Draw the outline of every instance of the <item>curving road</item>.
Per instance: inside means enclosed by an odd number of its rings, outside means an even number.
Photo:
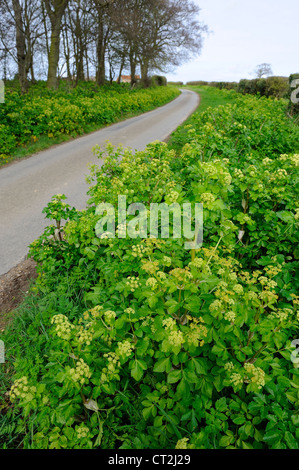
[[[54,194],[62,193],[67,196],[69,204],[83,210],[87,199],[86,195],[87,185],[84,177],[88,172],[87,164],[92,163],[101,163],[90,150],[97,144],[103,147],[108,140],[115,145],[122,144],[135,150],[143,150],[147,144],[155,140],[163,141],[195,110],[199,103],[199,98],[197,94],[188,90],[182,90],[182,94],[172,102],[155,110],[113,125],[34,155],[29,158],[12,164],[0,170],[0,275],[5,273],[24,259],[28,251],[28,245],[42,233],[44,227],[50,223],[42,215],[42,210]]]

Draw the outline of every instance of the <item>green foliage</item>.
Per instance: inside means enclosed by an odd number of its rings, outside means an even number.
[[[298,187],[298,128],[286,117],[284,102],[216,90],[220,95],[229,94],[235,104],[212,108],[193,116],[184,133],[179,130],[174,138],[182,148],[179,156],[166,143],[154,142],[141,153],[108,145],[107,150],[94,149],[105,164],[90,167],[88,207],[85,211],[76,211],[65,204],[63,195],[55,195],[43,212],[57,224],[47,228],[44,234],[31,245],[31,254],[39,264],[39,276],[34,288],[38,307],[31,322],[24,320],[23,344],[37,347],[26,356],[21,354],[20,344],[8,349],[8,360],[14,355],[15,377],[9,387],[10,406],[21,415],[17,421],[20,429],[25,429],[22,444],[25,448],[220,448],[257,449],[298,448],[298,368],[291,360],[291,343],[298,335],[298,203],[295,198]],[[126,195],[128,204],[141,201],[149,210],[152,202],[204,203],[204,243],[202,249],[187,251],[183,239],[129,238],[123,226],[116,219],[117,233],[124,232],[121,238],[96,238],[95,227],[99,219],[96,208],[101,201],[116,205],[120,194]],[[10,344],[8,331],[3,339]]]
[[[167,80],[165,76],[164,76],[155,75],[151,77],[152,82],[152,86],[167,86]]]
[[[226,82],[223,81],[219,82],[209,82],[208,85],[211,86],[221,89],[231,90],[232,89],[237,90],[238,88],[238,83],[236,82]]]
[[[287,96],[289,90],[288,77],[282,77],[272,76],[267,78],[252,79],[254,80],[243,79],[238,82],[224,82],[226,81],[215,82],[195,81],[187,82],[188,86],[208,86],[226,90],[234,90],[240,93],[245,94],[258,94],[262,96],[278,98],[283,98]]]
[[[189,81],[185,84],[188,86],[205,86],[209,85],[209,82],[205,81],[201,81],[203,80],[199,81]]]
[[[289,89],[288,81],[287,77],[272,76],[267,78],[259,78],[251,80],[244,79],[239,82],[237,89],[238,92],[245,94],[259,94],[262,96],[278,98],[282,98],[286,97]]]
[[[174,81],[168,81],[168,85],[178,86],[180,87],[184,85],[184,83],[180,81],[172,82]]]
[[[5,103],[0,106],[0,154],[5,161],[13,154],[17,147],[21,147],[29,144],[38,142],[43,136],[53,139],[63,135],[72,136],[79,135],[88,130],[88,126],[93,125],[100,127],[114,122],[127,115],[148,111],[164,104],[178,95],[178,90],[173,87],[160,87],[144,90],[132,90],[128,87],[116,84],[99,88],[93,83],[80,84],[74,89],[70,88],[67,83],[62,82],[58,91],[47,90],[42,82],[31,88],[27,95],[21,95],[19,90],[6,84]]]

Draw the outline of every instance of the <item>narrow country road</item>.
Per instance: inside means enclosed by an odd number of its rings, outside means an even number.
[[[42,210],[54,194],[63,193],[68,197],[67,202],[78,209],[83,209],[87,200],[86,193],[88,187],[85,181],[85,176],[88,172],[88,163],[101,163],[92,153],[92,147],[96,145],[104,146],[107,139],[114,145],[122,144],[135,150],[142,150],[149,143],[155,140],[163,141],[195,110],[199,102],[199,98],[197,94],[188,90],[182,90],[182,94],[172,102],[155,110],[113,125],[34,155],[27,159],[12,164],[0,170],[0,275],[5,273],[24,259],[28,251],[28,245],[42,233],[43,228],[51,222],[45,219]]]

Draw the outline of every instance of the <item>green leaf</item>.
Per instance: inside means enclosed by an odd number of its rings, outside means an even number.
[[[226,436],[222,436],[219,442],[220,447],[226,447],[230,445],[234,440],[234,436],[232,435],[228,436],[227,434]]]
[[[246,420],[245,416],[238,415],[238,416],[232,419],[233,422],[238,425],[244,424],[246,421]]]
[[[171,371],[170,371],[167,377],[167,382],[170,383],[174,383],[178,382],[181,378],[182,377],[182,373],[181,370],[173,370]]]
[[[155,364],[153,371],[154,372],[169,372],[171,368],[171,362],[169,357],[161,359]]]
[[[227,398],[223,397],[222,398],[216,401],[215,406],[218,411],[222,412],[228,409],[227,402],[226,404],[226,399]]]
[[[204,359],[200,358],[196,358],[196,359],[192,357],[191,359],[195,366],[196,373],[199,375],[204,374],[202,375],[206,375],[207,373],[207,361]]]
[[[285,440],[289,449],[298,449],[298,443],[292,434],[288,431],[286,431],[284,436],[285,438]]]
[[[147,369],[146,363],[143,361],[136,359],[135,359],[133,367],[131,369],[131,374],[133,378],[137,381],[138,381],[142,378],[143,374],[143,371]]]

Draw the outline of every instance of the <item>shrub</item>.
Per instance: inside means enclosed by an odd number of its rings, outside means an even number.
[[[155,75],[151,77],[152,82],[152,86],[167,86],[167,81],[166,77],[162,76]]]
[[[289,89],[289,82],[288,78],[284,77],[278,77],[274,76],[272,77],[268,77],[266,80],[265,95],[269,97],[282,98],[286,97],[287,93]]]
[[[0,152],[4,155],[8,155],[15,149],[16,145],[16,137],[12,134],[10,134],[10,130],[9,127],[3,124],[0,124]]]

